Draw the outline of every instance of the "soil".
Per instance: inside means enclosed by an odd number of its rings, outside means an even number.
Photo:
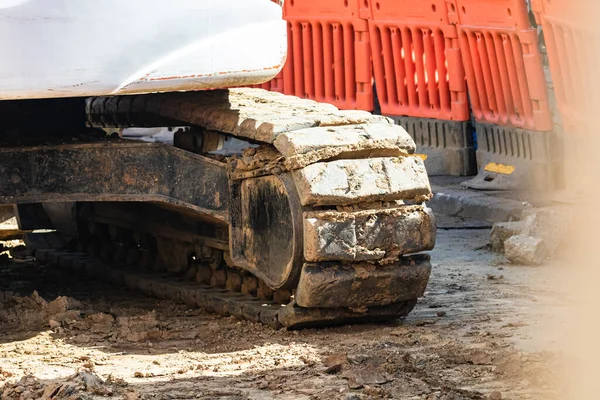
[[[357,325],[316,330],[278,331],[253,323],[209,314],[205,311],[151,298],[100,282],[67,276],[49,267],[30,261],[0,257],[0,378],[0,399],[95,399],[100,398],[133,399],[362,399],[379,398],[445,400],[477,399],[562,399],[557,382],[564,360],[558,345],[568,333],[560,330],[569,313],[567,288],[559,284],[564,266],[560,261],[540,267],[512,266],[489,249],[489,227],[474,221],[440,219],[440,224],[461,229],[439,229],[437,247],[431,253],[434,266],[428,290],[408,318],[383,324]],[[9,241],[5,247],[19,245]]]

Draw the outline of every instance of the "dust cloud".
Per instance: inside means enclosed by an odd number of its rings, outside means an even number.
[[[581,82],[583,93],[575,93],[577,97],[570,113],[580,117],[576,125],[578,129],[565,132],[565,158],[567,169],[565,197],[577,199],[570,205],[577,210],[576,216],[565,230],[571,262],[564,270],[564,284],[569,286],[576,296],[570,323],[566,327],[565,343],[559,344],[566,349],[566,365],[563,385],[569,399],[598,399],[598,365],[600,358],[600,343],[597,338],[600,325],[598,314],[600,307],[600,261],[597,253],[600,224],[600,185],[600,159],[597,152],[600,147],[600,132],[598,128],[598,117],[600,113],[600,77],[597,68],[600,57],[600,26],[597,22],[600,11],[600,4],[596,1],[562,1],[568,4],[573,13],[577,15],[577,23],[573,28],[585,34],[572,39],[585,41],[576,59],[562,59],[561,62],[573,63],[582,74],[565,76],[565,85]],[[567,115],[567,120],[572,116]]]

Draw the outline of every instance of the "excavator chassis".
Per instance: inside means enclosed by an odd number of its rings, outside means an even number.
[[[53,229],[55,234],[27,234],[38,260],[121,283],[155,297],[165,298],[277,327],[299,328],[395,318],[408,314],[424,292],[431,269],[428,255],[411,255],[432,249],[435,243],[435,219],[423,203],[432,195],[422,160],[414,155],[414,143],[405,131],[387,119],[363,112],[341,111],[332,106],[255,89],[234,89],[227,91],[93,98],[87,100],[88,126],[99,128],[185,126],[191,129],[176,132],[174,145],[107,138],[79,139],[65,143],[0,148],[0,202],[17,205],[20,227],[25,230]],[[233,154],[221,151],[220,144],[232,137],[246,141],[246,150]]]

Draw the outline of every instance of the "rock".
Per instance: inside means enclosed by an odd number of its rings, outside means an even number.
[[[368,366],[353,368],[345,373],[344,372],[344,377],[348,378],[350,387],[354,389],[362,387],[365,385],[377,385],[384,384],[390,381],[390,378],[382,371],[370,365],[366,365]]]
[[[54,383],[49,385],[48,385],[42,393],[42,400],[49,400],[53,399],[55,393],[57,393],[60,389],[62,385],[58,383]]]
[[[88,321],[90,321],[91,325],[91,332],[109,333],[111,331],[114,321],[115,321],[113,316],[108,314],[100,313],[92,314],[87,317]]]
[[[129,341],[134,342],[149,340],[153,340],[161,337],[162,333],[158,328],[158,322],[156,318],[156,312],[154,311],[143,315],[131,317],[117,317],[116,322],[119,327],[120,335]]]
[[[63,399],[73,399],[102,398],[109,397],[122,398],[123,388],[118,386],[113,386],[104,381],[89,371],[80,371],[75,374],[70,376],[61,378],[60,382],[44,380],[42,382],[32,375],[26,375],[18,382],[6,385],[4,392],[0,393],[0,398],[38,399],[42,400]],[[20,396],[15,396],[15,394],[20,394]]]
[[[84,371],[80,371],[77,375],[78,380],[82,381],[85,386],[86,389],[88,390],[96,388],[104,384],[104,381],[97,376],[91,373]]]
[[[388,157],[368,159],[346,160],[339,160],[327,162],[320,162],[292,172],[300,197],[302,205],[326,206],[335,205],[347,205],[368,202],[404,200],[424,202],[432,196],[427,174],[422,159],[416,156],[393,157]]]
[[[516,235],[505,241],[505,255],[508,260],[515,264],[534,265],[540,265],[547,258],[548,253],[542,239],[532,237],[523,235]]]
[[[67,310],[69,311],[53,314],[50,320],[58,323],[61,325],[65,324],[66,325],[70,325],[74,323],[82,320],[81,316],[81,312],[77,310]],[[53,324],[49,322],[51,325]]]
[[[92,322],[94,324],[99,324],[103,325],[107,324],[111,324],[114,322],[114,318],[112,315],[103,313],[96,313],[98,314],[93,314],[88,316],[88,317]]]
[[[488,397],[489,400],[502,400],[502,396],[501,392],[497,391],[493,391]]]
[[[55,329],[56,328],[61,327],[61,323],[55,320],[51,319],[48,322],[51,329]]]
[[[68,309],[68,305],[67,298],[62,296],[57,298],[49,303],[48,304],[48,314],[51,315],[55,315],[57,314],[66,312]]]
[[[530,212],[528,217],[525,219],[524,226],[522,233],[523,235],[535,237],[543,240],[549,255],[552,255],[558,247],[559,247],[565,236],[565,227],[569,225],[564,214],[554,209],[537,209],[534,213]]]
[[[524,222],[520,221],[514,222],[503,222],[495,223],[490,234],[490,238],[492,250],[500,253],[504,252],[504,242],[511,237],[520,234],[524,227]]]
[[[31,296],[32,299],[38,304],[45,307],[48,303],[40,296],[39,295],[37,291],[34,291]]]
[[[327,357],[322,361],[326,368],[325,372],[331,374],[335,374],[341,371],[343,367],[348,364],[348,359],[346,354],[335,354]]]
[[[399,255],[415,253],[433,249],[435,242],[435,218],[430,209],[420,206],[406,206],[395,208],[349,212],[325,211],[304,213],[304,254],[307,261],[312,262],[342,260],[353,261],[371,261],[385,259],[397,259]]]
[[[48,315],[53,316],[51,315],[61,314],[67,312],[68,310],[72,310],[82,308],[82,303],[74,299],[63,296],[59,296],[54,300],[48,303]]]

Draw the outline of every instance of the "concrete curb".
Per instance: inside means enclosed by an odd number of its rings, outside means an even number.
[[[521,220],[522,211],[534,207],[530,204],[519,201],[497,197],[471,190],[459,190],[433,186],[434,198],[426,204],[437,214],[440,214],[470,218],[492,222],[504,222]]]

